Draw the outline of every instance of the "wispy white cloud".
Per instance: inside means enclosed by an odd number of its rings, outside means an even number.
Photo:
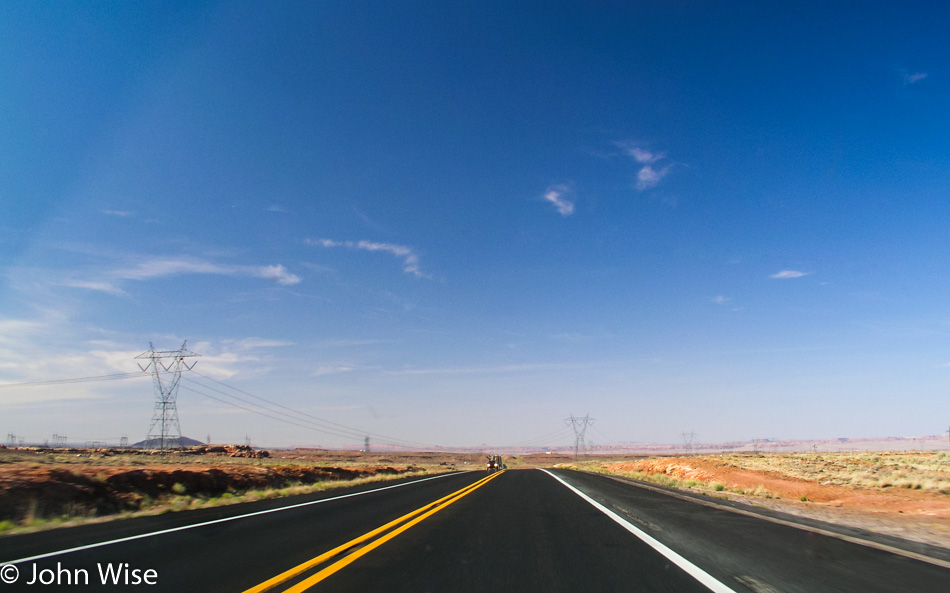
[[[385,252],[403,260],[403,271],[418,277],[428,277],[421,269],[419,257],[411,247],[395,244],[362,240],[358,241],[338,241],[324,238],[318,239],[308,239],[304,240],[304,244],[329,248],[343,247],[349,249],[373,252]]]
[[[310,374],[313,376],[321,376],[332,375],[350,372],[357,370],[357,367],[352,365],[322,365],[314,369]]]
[[[416,369],[412,368],[389,372],[389,374],[400,375],[474,375],[483,374],[516,373],[543,371],[572,370],[594,368],[608,364],[601,362],[579,362],[575,363],[545,363],[504,365],[481,367],[459,367]]]
[[[716,304],[723,305],[733,300],[729,297],[721,295],[717,296],[712,298],[711,301]]]
[[[108,210],[105,210],[101,212],[106,215],[121,217],[125,217],[126,218],[134,216],[134,213],[130,211]]]
[[[272,204],[264,208],[265,211],[277,213],[286,213],[287,209],[277,204]]]
[[[645,165],[638,171],[636,189],[642,191],[655,187],[669,172],[671,167],[668,165],[658,170],[649,165]]]
[[[252,337],[235,340],[226,340],[221,343],[228,347],[235,347],[242,350],[248,350],[262,348],[271,348],[291,346],[295,344],[289,341],[270,339],[265,339]]]
[[[117,296],[127,296],[127,293],[114,283],[103,281],[90,281],[82,280],[68,279],[59,283],[63,286],[75,288],[80,288],[110,294]]]
[[[574,202],[565,196],[572,192],[568,186],[561,184],[549,186],[543,196],[544,199],[554,205],[558,212],[564,217],[572,215],[574,211]]]
[[[921,72],[917,72],[912,74],[904,73],[904,80],[906,84],[913,84],[918,82],[928,77],[928,73]]]
[[[176,259],[155,259],[144,262],[133,268],[113,272],[112,277],[129,280],[146,280],[160,277],[190,274],[200,274],[221,275],[239,277],[255,277],[275,280],[279,284],[287,286],[298,284],[302,279],[290,272],[282,265],[255,266],[219,264],[206,261],[186,258]]]
[[[810,272],[805,272],[793,270],[783,270],[779,272],[771,275],[770,278],[777,279],[790,279],[799,278],[810,274]]]

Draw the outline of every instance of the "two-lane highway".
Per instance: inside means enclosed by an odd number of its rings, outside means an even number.
[[[0,539],[0,562],[18,559],[19,581],[13,585],[0,585],[0,591],[69,590],[77,583],[63,583],[61,576],[89,577],[80,590],[115,590],[142,587],[154,591],[403,591],[407,592],[492,591],[542,592],[563,591],[697,591],[772,593],[947,591],[950,586],[950,568],[934,563],[683,499],[602,476],[568,471],[518,470],[491,474],[469,472],[290,499],[160,516]],[[128,564],[130,569],[155,570],[157,585],[101,585],[99,570]],[[60,582],[28,585],[35,572]]]
[[[114,586],[102,588],[98,573],[99,568],[128,563],[131,569],[156,570],[158,585],[145,586],[151,591],[220,591],[239,592],[278,573],[359,536],[404,514],[484,478],[484,472],[464,472],[395,483],[380,482],[349,490],[336,490],[314,495],[119,521],[110,523],[0,538],[0,564],[22,559],[17,565],[21,576],[14,585],[0,584],[4,591],[32,591],[44,588],[40,584],[26,585],[34,570],[87,570],[89,586],[83,590],[116,590]],[[68,591],[70,586],[57,582],[46,590]]]

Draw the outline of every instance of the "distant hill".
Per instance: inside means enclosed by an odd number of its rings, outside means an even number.
[[[179,442],[171,439],[166,439],[166,448],[185,447],[203,445],[206,443],[194,439],[182,436]],[[161,448],[161,439],[148,439],[129,445],[133,448],[152,449],[157,449]]]

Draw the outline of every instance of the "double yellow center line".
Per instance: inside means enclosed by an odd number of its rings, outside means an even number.
[[[312,559],[298,565],[242,593],[262,593],[280,585],[320,565],[365,543],[362,547],[354,551],[286,590],[282,593],[300,593],[342,569],[356,560],[434,514],[450,505],[484,485],[505,471],[501,471],[489,475],[472,484],[394,520]]]

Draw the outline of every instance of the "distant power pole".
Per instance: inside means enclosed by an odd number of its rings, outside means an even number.
[[[685,454],[687,455],[691,454],[693,446],[693,442],[697,434],[693,431],[680,433],[684,443]]]
[[[370,438],[371,437],[367,436],[364,439],[364,451],[366,452],[370,452]]]
[[[124,448],[128,447],[128,436],[122,436],[121,438],[120,436],[119,446],[120,448]]]
[[[147,437],[151,446],[155,439],[159,441],[159,448],[164,452],[167,448],[181,446],[181,433],[177,409],[177,396],[182,370],[192,370],[196,362],[189,366],[184,359],[188,357],[200,356],[186,349],[186,340],[178,351],[156,351],[150,342],[150,349],[134,358],[145,359],[149,361],[144,367],[139,364],[141,370],[152,374],[155,382],[156,398],[153,416]]]
[[[586,448],[585,437],[586,429],[595,421],[587,415],[582,418],[575,417],[572,415],[567,419],[565,419],[565,423],[569,426],[573,428],[575,435],[574,460],[577,461],[579,451],[582,447],[586,452]]]

